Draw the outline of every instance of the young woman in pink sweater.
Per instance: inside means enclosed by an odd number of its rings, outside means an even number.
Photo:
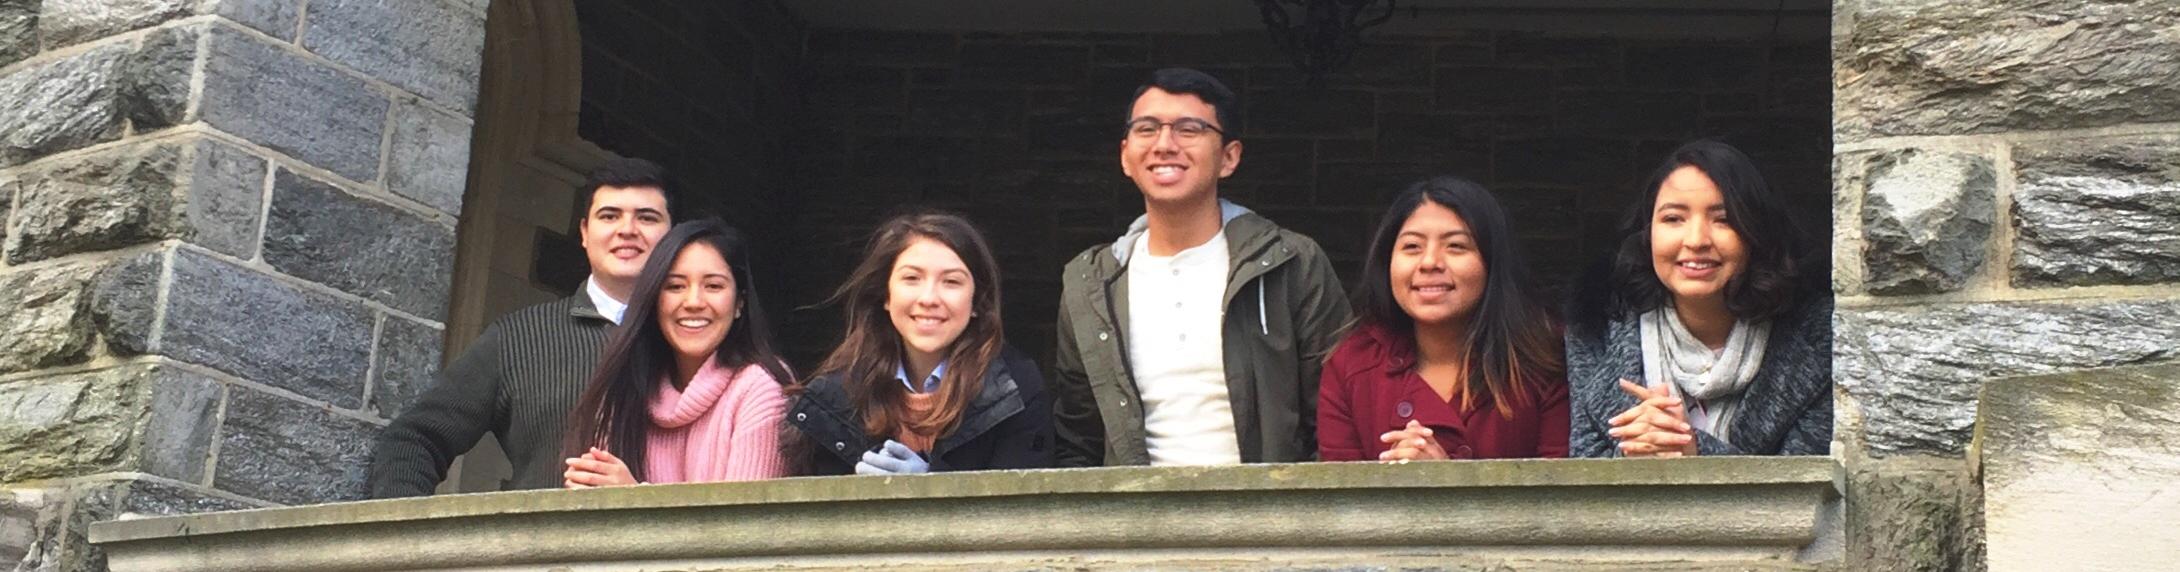
[[[624,316],[568,421],[566,488],[583,488],[632,484],[751,480],[784,476],[787,470],[777,442],[791,376],[770,345],[770,333],[754,289],[747,246],[740,234],[715,218],[677,225],[657,244],[637,282]]]

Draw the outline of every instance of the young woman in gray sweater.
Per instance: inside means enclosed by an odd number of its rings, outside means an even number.
[[[1829,452],[1833,414],[1831,371],[1831,302],[1826,254],[1813,249],[1747,155],[1719,141],[1697,141],[1675,150],[1654,173],[1622,227],[1623,245],[1610,262],[1583,280],[1568,308],[1567,359],[1571,398],[1570,456],[1823,455]]]

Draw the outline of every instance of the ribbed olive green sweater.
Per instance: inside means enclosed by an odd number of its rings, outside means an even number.
[[[372,499],[429,495],[444,478],[453,459],[469,450],[487,432],[493,433],[514,467],[509,489],[551,488],[562,485],[564,466],[560,451],[564,421],[587,382],[613,324],[600,315],[585,293],[522,309],[498,319],[452,363],[441,371],[432,387],[385,429],[374,451],[367,478]]]

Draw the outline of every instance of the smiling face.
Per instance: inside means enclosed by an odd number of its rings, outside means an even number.
[[[711,356],[728,335],[739,310],[736,279],[728,263],[710,243],[697,241],[690,243],[679,252],[660,291],[657,303],[658,325],[681,362],[700,364]]]
[[[1240,162],[1241,142],[1211,131],[1186,142],[1178,127],[1161,128],[1147,137],[1124,135],[1121,145],[1121,160],[1124,173],[1132,179],[1149,202],[1184,202],[1215,197],[1217,181],[1232,174]],[[1174,94],[1154,87],[1145,91],[1136,101],[1129,116],[1131,124],[1144,121],[1169,122],[1193,119],[1217,129],[1226,129],[1218,121],[1215,108],[1194,94]]]
[[[580,242],[589,261],[592,271],[602,283],[615,285],[632,284],[641,271],[653,246],[667,231],[671,225],[663,192],[654,187],[623,187],[603,186],[596,190],[583,220],[579,225]]]
[[[968,267],[956,252],[943,244],[925,237],[915,237],[894,260],[888,280],[888,296],[885,306],[911,362],[919,370],[927,370],[938,362],[953,342],[961,336],[971,318],[976,284]]]
[[[1716,301],[1724,293],[1726,284],[1747,266],[1747,254],[1739,233],[1728,221],[1723,195],[1709,176],[1693,166],[1684,166],[1672,172],[1661,186],[1651,216],[1650,229],[1653,266],[1657,277],[1680,305]]]
[[[1486,265],[1465,220],[1448,207],[1426,200],[1403,222],[1389,258],[1389,284],[1395,301],[1420,327],[1442,325],[1469,318],[1480,302],[1485,287]]]

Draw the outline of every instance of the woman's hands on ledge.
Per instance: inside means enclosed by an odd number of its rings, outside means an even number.
[[[1411,419],[1403,429],[1385,433],[1380,436],[1381,442],[1391,444],[1392,448],[1380,454],[1380,461],[1444,460],[1450,457],[1435,439],[1433,430]]]
[[[564,487],[571,489],[582,489],[606,486],[620,486],[638,484],[627,465],[619,458],[604,450],[592,446],[582,457],[565,459],[569,468],[564,474]]]
[[[1623,378],[1619,383],[1622,390],[1640,401],[1637,405],[1610,419],[1608,434],[1618,440],[1618,448],[1624,457],[1668,457],[1695,456],[1698,450],[1692,427],[1686,421],[1684,404],[1681,398],[1672,395],[1670,388],[1653,391]]]

